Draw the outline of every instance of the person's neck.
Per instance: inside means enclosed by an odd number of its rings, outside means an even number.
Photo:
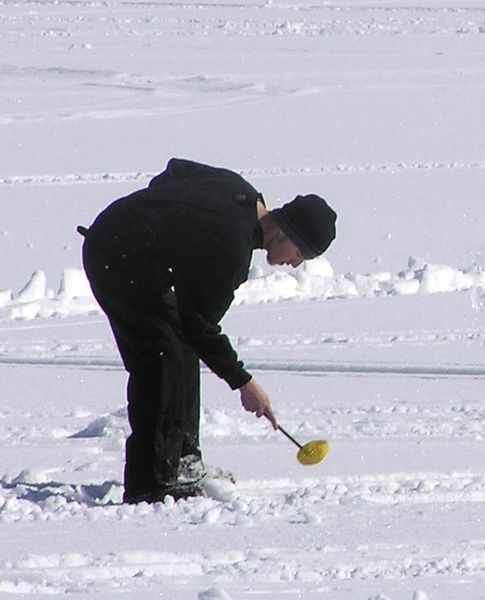
[[[267,250],[276,238],[280,230],[276,225],[271,216],[269,211],[261,203],[261,211],[258,202],[258,216],[263,234],[263,248]]]

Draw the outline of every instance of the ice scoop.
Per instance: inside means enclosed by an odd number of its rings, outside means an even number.
[[[320,462],[325,458],[329,450],[329,445],[327,441],[323,440],[316,440],[310,441],[302,445],[293,437],[280,425],[278,425],[278,429],[292,442],[299,448],[297,455],[297,459],[301,464],[306,466],[318,464]]]

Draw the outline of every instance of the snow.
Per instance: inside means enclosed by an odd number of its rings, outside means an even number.
[[[357,298],[396,295],[429,294],[472,290],[472,304],[478,311],[485,293],[485,272],[475,269],[458,269],[445,265],[428,264],[414,257],[409,258],[407,269],[396,274],[385,272],[336,274],[326,257],[320,257],[302,265],[300,270],[293,273],[282,269],[275,269],[266,275],[261,268],[252,268],[247,282],[236,291],[234,305],[293,300],[316,300]],[[34,272],[23,288],[13,296],[10,290],[5,290],[0,297],[0,317],[6,320],[26,320],[56,316],[72,316],[102,312],[93,296],[87,278],[82,269],[67,268],[63,271],[57,294],[47,287],[46,273],[42,270]]]
[[[216,600],[266,598],[354,600],[483,600],[485,573],[483,422],[485,287],[483,192],[485,182],[483,115],[485,20],[482,1],[426,0],[370,2],[260,1],[89,2],[1,1],[0,171],[0,367],[2,378],[0,409],[0,598],[61,595],[106,600],[117,597]],[[78,224],[88,225],[108,202],[145,185],[175,155],[236,169],[262,191],[270,208],[300,193],[320,192],[339,213],[337,241],[324,256],[297,269],[269,268],[260,252],[223,325],[246,364],[269,393],[281,424],[298,440],[328,439],[331,451],[321,465],[305,468],[296,461],[296,449],[285,437],[241,409],[237,395],[203,368],[202,438],[206,461],[233,473],[237,482],[208,480],[205,498],[130,506],[121,504],[124,441],[128,431],[124,394],[126,377],[106,323],[81,268]]]

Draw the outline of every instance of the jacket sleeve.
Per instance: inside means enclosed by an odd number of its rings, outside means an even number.
[[[219,322],[230,306],[234,298],[234,289],[239,285],[234,275],[234,265],[225,264],[217,268],[217,274],[199,267],[190,269],[190,273],[185,269],[181,272],[174,268],[174,276],[175,288],[179,312],[183,328],[189,342],[201,359],[216,375],[225,380],[232,389],[237,389],[243,386],[251,379],[251,375],[244,369],[243,362],[239,360],[236,352],[233,348],[229,339],[222,331]]]

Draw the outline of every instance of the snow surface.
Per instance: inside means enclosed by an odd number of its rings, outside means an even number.
[[[483,115],[485,80],[485,13],[482,0],[338,1],[283,0],[199,1],[0,0],[0,131],[3,149],[0,155],[0,367],[2,378],[0,413],[0,598],[63,595],[86,598],[163,598],[167,600],[237,600],[259,598],[358,600],[483,600],[485,596],[485,495],[484,436],[485,254],[483,196],[485,169]],[[326,255],[295,271],[267,268],[261,252],[223,325],[244,360],[269,393],[281,424],[299,440],[327,438],[331,451],[321,466],[301,467],[288,440],[240,408],[237,395],[204,369],[202,433],[206,462],[234,472],[236,484],[209,481],[206,498],[133,506],[121,505],[123,444],[128,431],[124,395],[126,378],[106,323],[80,267],[78,224],[88,225],[105,204],[146,184],[173,155],[237,169],[262,191],[270,207],[312,190],[325,196],[339,213],[339,237]]]

